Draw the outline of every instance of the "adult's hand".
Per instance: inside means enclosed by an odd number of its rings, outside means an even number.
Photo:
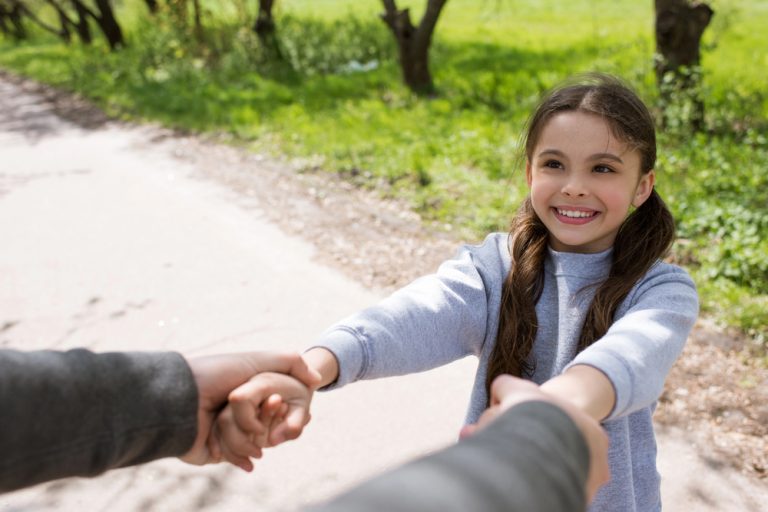
[[[274,372],[288,374],[299,380],[311,389],[315,389],[320,384],[320,375],[308,367],[298,353],[251,352],[191,358],[187,360],[197,385],[199,399],[198,404],[198,431],[193,447],[180,459],[188,463],[198,465],[220,462],[220,457],[213,457],[209,448],[208,441],[214,419],[226,403],[229,393],[259,373],[266,372]]]
[[[543,391],[535,383],[508,375],[501,375],[494,380],[491,387],[491,404],[481,416],[476,424],[466,426],[461,433],[462,438],[466,437],[483,428],[492,422],[500,415],[513,406],[528,401],[543,401],[551,403],[559,407],[569,415],[581,432],[588,446],[590,455],[590,468],[586,485],[586,492],[588,503],[592,500],[598,489],[610,479],[610,473],[608,463],[608,438],[605,432],[597,421],[571,403]]]

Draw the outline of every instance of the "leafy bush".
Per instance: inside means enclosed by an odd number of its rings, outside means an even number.
[[[387,31],[383,23],[375,19],[365,20],[355,16],[329,21],[300,17],[291,14],[287,14],[279,18],[279,29],[277,35],[280,51],[293,70],[305,76],[317,74],[365,72],[378,68],[383,62],[392,60],[394,55],[392,37]]]
[[[694,241],[696,259],[703,268],[701,275],[707,279],[726,278],[741,286],[752,289],[757,293],[768,294],[768,191],[768,174],[763,170],[768,152],[768,145],[763,137],[747,132],[743,137],[714,138],[708,135],[698,135],[666,155],[662,150],[659,168],[678,179],[683,187],[670,203],[677,217],[680,236]]]

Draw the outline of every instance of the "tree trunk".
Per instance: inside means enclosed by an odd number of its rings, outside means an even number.
[[[18,1],[9,3],[11,5],[0,5],[0,31],[13,37],[16,41],[20,41],[26,39],[27,35],[25,28],[22,21],[23,7]]]
[[[704,106],[702,98],[698,93],[700,60],[700,44],[701,38],[714,13],[710,6],[702,2],[685,0],[655,0],[656,20],[655,24],[656,42],[656,77],[662,102],[665,106],[674,100],[673,94],[690,95],[693,106],[691,122],[693,128],[699,130],[703,127],[704,115]]]
[[[166,7],[171,15],[174,23],[175,23],[181,28],[186,29],[188,25],[188,17],[187,0],[166,0]]]
[[[112,51],[125,45],[121,29],[115,17],[111,6],[109,0],[94,0],[100,14],[95,18],[109,45]]]
[[[203,42],[203,31],[201,19],[201,11],[200,0],[193,0],[193,21],[194,25],[193,28],[195,39],[199,42]]]
[[[88,22],[88,13],[84,6],[78,2],[73,2],[77,15],[77,19],[75,26],[78,36],[83,44],[91,44],[92,40],[92,36]]]
[[[425,13],[418,26],[414,26],[410,19],[409,9],[398,9],[394,0],[382,0],[385,10],[381,17],[388,26],[395,37],[399,50],[399,59],[404,82],[413,91],[418,94],[425,95],[433,94],[435,91],[429,67],[429,52],[433,32],[442,9],[448,0],[428,0]]]
[[[71,34],[70,27],[71,21],[66,14],[63,9],[59,6],[54,4],[54,8],[58,15],[60,22],[61,29],[60,36],[68,45],[71,41]]]
[[[434,93],[434,86],[429,67],[429,47],[424,45],[414,44],[401,46],[400,53],[401,68],[404,81],[409,88],[415,92],[421,94],[430,94]]]
[[[22,21],[22,10],[21,5],[17,2],[12,8],[10,12],[10,19],[12,24],[14,28],[14,32],[18,40],[23,40],[27,38],[27,33]]]
[[[274,33],[276,29],[272,13],[272,11],[274,0],[259,0],[258,5],[258,13],[256,21],[253,28],[254,32],[258,35],[260,39],[265,36],[270,36]]]
[[[9,24],[10,20],[10,9],[6,8],[1,2],[0,5],[0,32],[6,36],[10,35],[14,35],[11,28]]]
[[[276,25],[272,14],[272,10],[274,5],[274,0],[259,0],[258,5],[258,14],[253,29],[256,34],[262,46],[270,57],[282,58],[277,38]]]

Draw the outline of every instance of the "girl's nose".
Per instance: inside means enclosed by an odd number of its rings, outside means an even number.
[[[582,197],[587,195],[587,189],[584,183],[579,179],[575,177],[570,177],[563,185],[561,192],[565,195],[571,197]]]

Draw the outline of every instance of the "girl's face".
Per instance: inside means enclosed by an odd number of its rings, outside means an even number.
[[[614,137],[608,124],[599,116],[582,112],[573,111],[556,114],[545,125],[526,165],[526,174],[534,210],[548,229],[550,236],[549,245],[556,251],[587,253],[601,252],[612,246],[619,229],[629,212],[631,206],[639,207],[651,194],[655,178],[654,171],[643,174],[640,169],[641,154]]]

